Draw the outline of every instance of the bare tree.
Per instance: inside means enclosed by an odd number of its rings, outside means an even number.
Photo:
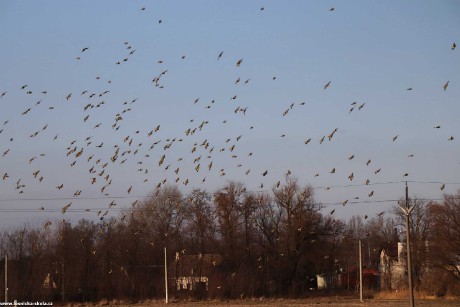
[[[409,207],[414,206],[409,218],[411,241],[412,268],[414,275],[414,282],[416,287],[420,289],[423,275],[427,270],[429,265],[429,250],[428,245],[431,238],[433,227],[433,221],[429,213],[428,206],[429,205],[427,201],[418,199],[418,198],[409,199]],[[405,220],[405,215],[400,208],[400,206],[404,207],[405,200],[400,200],[393,210],[396,216],[397,223],[403,230],[407,231]]]
[[[215,235],[216,231],[215,218],[211,200],[211,195],[205,191],[197,189],[194,189],[186,198],[185,210],[186,210],[187,225],[185,231],[189,244],[188,243],[189,248],[193,248],[191,251],[204,254],[212,250],[216,240]]]
[[[435,267],[448,273],[446,280],[452,280],[452,283],[443,285],[443,293],[447,287],[451,287],[460,281],[460,190],[454,195],[445,195],[443,203],[432,203],[429,207],[429,211],[433,218],[433,239],[429,246],[429,250],[432,256],[431,259]],[[452,290],[460,291],[458,287]]]
[[[311,255],[320,238],[323,236],[332,234],[334,231],[334,221],[331,219],[324,219],[320,212],[321,205],[315,202],[313,196],[313,189],[309,186],[300,188],[296,180],[287,176],[286,183],[279,188],[273,188],[275,210],[280,215],[279,240],[279,255],[283,257],[279,264],[282,269],[280,273],[280,286],[282,292],[289,289],[297,292],[303,285],[301,284],[292,288],[294,280],[302,275],[303,271],[299,270],[299,264],[305,255]]]
[[[242,231],[242,220],[241,218],[243,213],[241,209],[244,199],[245,187],[240,183],[231,182],[215,193],[214,199],[219,233],[221,237],[222,250],[224,254],[224,258],[229,267],[230,270],[234,270],[238,267],[241,254],[240,246]]]

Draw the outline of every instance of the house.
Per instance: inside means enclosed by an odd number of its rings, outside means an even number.
[[[174,281],[174,287],[178,292],[198,290],[208,291],[210,282],[211,282],[215,279],[216,267],[220,265],[222,261],[222,256],[218,254],[209,254],[187,255],[176,253],[175,261],[169,266],[169,270],[171,278],[169,279]]]
[[[326,274],[321,274],[317,275],[317,288],[318,290],[331,289],[336,289],[338,286],[338,280],[340,275],[337,273],[328,273]]]
[[[359,289],[359,271],[357,266],[355,266],[348,272],[344,272],[340,273],[338,280],[340,290],[341,289]],[[362,275],[363,289],[370,289],[375,290],[380,289],[380,273],[376,270],[372,268],[363,267],[362,271]]]
[[[406,279],[406,253],[404,245],[400,242],[390,242],[383,247],[380,253],[380,259],[379,270],[381,274],[381,288],[389,290],[402,288],[405,283]]]
[[[45,278],[43,283],[42,288],[47,289],[57,289],[57,286],[55,282],[50,273],[47,273],[46,277]]]

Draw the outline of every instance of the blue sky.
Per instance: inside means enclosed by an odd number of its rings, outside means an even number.
[[[376,213],[390,210],[394,202],[386,201],[400,198],[404,192],[403,180],[409,180],[410,195],[438,200],[444,192],[453,194],[460,188],[459,49],[451,50],[452,44],[460,42],[460,4],[455,1],[155,1],[1,1],[0,6],[0,93],[7,92],[0,100],[0,175],[8,174],[9,178],[0,181],[0,222],[6,227],[62,219],[76,221],[83,217],[92,219],[116,197],[117,208],[129,207],[132,201],[147,194],[163,179],[172,185],[179,176],[178,186],[184,193],[197,186],[212,192],[231,180],[243,182],[250,191],[268,191],[289,169],[301,184],[316,187],[316,200],[325,204],[325,213],[336,207],[336,217],[346,219],[355,214],[372,216]],[[88,212],[54,212],[70,202],[72,210],[92,209]],[[66,149],[74,139],[77,152],[83,148],[83,153],[77,158]],[[197,128],[204,121],[209,122],[193,135],[185,136],[185,130]],[[102,194],[100,190],[108,181],[103,179],[108,173],[113,183]],[[120,147],[119,158],[111,163],[115,145]],[[118,113],[122,115],[118,130],[112,128]],[[396,182],[391,184],[362,185],[368,178],[371,183]],[[357,203],[345,206],[337,205],[348,199]],[[351,185],[359,186],[327,189],[322,187]],[[151,81],[165,71],[158,84]],[[336,127],[337,131],[329,142],[327,137]],[[164,153],[166,161],[159,167],[158,162]],[[208,149],[199,146],[206,140],[210,143]],[[97,174],[87,172],[94,164]],[[16,190],[18,179],[25,187]],[[122,141],[129,135],[131,146]],[[83,191],[79,197],[72,197],[77,190]],[[162,149],[175,138],[171,148]],[[161,129],[148,136],[159,124]],[[356,108],[348,113],[354,100]],[[88,103],[94,107],[83,111]],[[37,179],[32,174],[40,169]],[[233,111],[239,107],[247,112]],[[353,182],[347,178],[353,172]]]

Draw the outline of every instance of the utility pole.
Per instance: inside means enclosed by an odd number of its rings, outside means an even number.
[[[64,258],[61,263],[61,297],[63,303],[65,300],[65,291],[64,274]]]
[[[415,306],[414,303],[413,284],[412,275],[411,254],[410,235],[410,222],[409,217],[415,205],[415,204],[411,207],[409,209],[409,205],[408,190],[407,182],[406,180],[405,193],[405,206],[404,208],[400,206],[399,206],[402,211],[403,211],[405,215],[406,227],[406,236],[407,256],[407,260],[408,278],[410,297],[410,306],[413,307]]]
[[[9,302],[8,301],[8,266],[7,261],[8,263],[8,258],[6,254],[5,256],[5,290],[4,288],[5,294],[5,303]]]
[[[361,240],[359,240],[359,277],[360,287],[359,285],[360,291],[360,302],[363,302],[363,288],[362,271],[362,247]]]
[[[166,246],[164,249],[164,258],[165,276],[165,303],[168,304],[168,292],[167,271],[167,257]]]

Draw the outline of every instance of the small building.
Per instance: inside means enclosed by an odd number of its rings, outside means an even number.
[[[318,290],[331,289],[335,289],[337,288],[339,284],[338,280],[340,275],[337,273],[329,273],[325,274],[321,274],[317,275],[317,288]]]
[[[57,286],[50,273],[47,273],[46,277],[45,278],[43,283],[42,288],[47,289],[57,289]]]
[[[406,276],[406,262],[405,257],[406,253],[404,245],[400,242],[391,242],[382,248],[380,255],[380,262],[379,269],[381,276],[381,284],[382,288],[387,290],[398,289],[402,288],[405,284]]]
[[[358,267],[354,266],[349,272],[342,272],[339,276],[339,285],[340,289],[349,289],[347,290],[359,289],[359,272]],[[380,275],[378,271],[371,268],[363,267],[362,272],[363,277],[362,278],[363,285],[363,289],[375,290],[380,289]]]
[[[169,266],[169,270],[171,278],[169,279],[174,281],[174,286],[177,292],[192,291],[208,291],[210,282],[212,282],[216,274],[216,268],[222,263],[222,256],[218,254],[209,254],[187,255],[176,253],[175,261]]]

